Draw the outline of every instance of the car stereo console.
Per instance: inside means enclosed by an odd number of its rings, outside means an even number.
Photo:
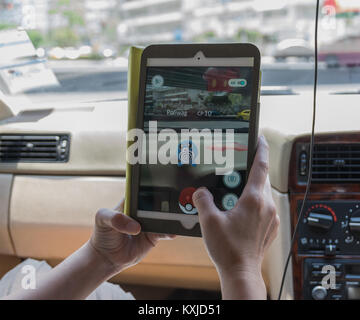
[[[344,134],[335,136],[325,135],[316,135],[312,165],[312,185],[299,224],[293,256],[293,274],[295,299],[336,300],[350,299],[348,300],[360,299],[360,145],[359,134]],[[292,231],[294,230],[300,212],[306,186],[307,174],[309,170],[309,137],[301,137],[294,142],[289,169],[289,182]]]
[[[297,254],[305,256],[320,256],[320,258],[312,258],[308,257],[303,260],[303,298],[308,299],[360,299],[360,259],[353,259],[360,251],[360,201],[342,200],[343,201],[307,201],[302,220],[299,225],[297,244],[298,249]],[[322,280],[331,270],[325,266],[332,266],[334,271],[335,286],[327,288],[322,287]],[[298,213],[302,201],[298,200]],[[348,257],[352,259],[342,259],[341,256]]]

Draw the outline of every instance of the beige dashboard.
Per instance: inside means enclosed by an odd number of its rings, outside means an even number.
[[[12,118],[0,121],[0,134],[9,133],[39,133],[43,134],[64,133],[71,134],[70,157],[68,163],[34,163],[0,164],[0,254],[21,257],[31,257],[56,261],[63,259],[83,244],[90,236],[96,211],[102,207],[114,207],[124,195],[125,185],[125,156],[127,117],[127,101],[110,101],[69,106],[37,106],[37,110],[24,110],[19,112]],[[265,96],[261,98],[260,128],[270,144],[270,178],[273,190],[273,195],[281,220],[281,227],[277,238],[270,249],[263,266],[263,271],[271,297],[276,297],[290,241],[290,222],[288,190],[288,172],[291,147],[295,138],[309,133],[311,128],[312,104],[312,96],[310,92],[304,92],[298,95],[286,96]],[[131,283],[211,289],[220,289],[216,272],[200,239],[178,237],[171,241],[162,241],[139,265],[124,272],[116,277],[114,281]],[[316,132],[350,132],[359,130],[357,117],[360,113],[356,97],[350,96],[331,95],[321,91],[318,96],[318,106]],[[290,268],[285,288],[285,296],[290,300],[293,296],[293,292]]]

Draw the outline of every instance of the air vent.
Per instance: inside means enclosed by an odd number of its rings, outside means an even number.
[[[355,143],[353,144],[315,144],[312,165],[312,184],[321,183],[360,183],[360,143]],[[307,165],[308,167],[309,144],[298,145],[297,157],[298,165],[298,182],[306,182],[308,171]]]
[[[314,147],[314,151],[312,171],[312,183],[356,183],[360,182],[360,144],[316,144]]]
[[[68,135],[0,135],[0,163],[23,162],[67,162],[69,157],[69,148],[70,140]]]

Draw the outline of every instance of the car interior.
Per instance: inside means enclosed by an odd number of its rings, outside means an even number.
[[[0,221],[0,277],[27,258],[47,261],[51,266],[55,266],[84,244],[92,233],[96,211],[100,208],[112,208],[124,197],[126,176],[126,138],[128,114],[126,88],[126,67],[87,65],[74,71],[69,63],[76,64],[76,60],[51,59],[49,55],[49,60],[62,87],[10,93],[0,81]],[[315,137],[312,163],[309,162],[311,129],[313,113],[313,60],[303,62],[300,57],[289,57],[290,62],[276,61],[268,63],[264,57],[262,64],[263,75],[260,102],[259,132],[266,137],[270,151],[269,174],[273,197],[281,223],[277,237],[267,252],[262,268],[269,299],[277,300],[285,264],[304,195],[310,166],[312,171],[310,192],[305,202],[283,288],[282,299],[360,299],[360,155],[359,108],[360,68],[356,66],[329,66],[320,61],[316,111]],[[139,264],[120,273],[109,280],[132,292],[136,299],[221,299],[219,279],[215,268],[207,253],[201,238],[179,236],[171,241],[161,241]],[[321,283],[323,266],[330,263],[336,267],[336,288],[324,292]],[[125,1],[127,13],[137,6],[139,12],[143,0]],[[354,26],[360,25],[360,14],[353,14]],[[273,12],[292,9],[288,4]],[[309,21],[314,24],[314,4]],[[78,90],[71,89],[80,84],[87,88]],[[105,87],[102,93],[91,87]],[[229,1],[227,5],[243,2]],[[102,80],[91,81],[100,75]],[[13,1],[0,1],[9,4]]]

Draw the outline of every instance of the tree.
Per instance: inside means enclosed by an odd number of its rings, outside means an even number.
[[[57,0],[49,11],[50,16],[51,15],[57,16],[64,21],[63,26],[55,28],[54,29],[50,28],[50,37],[54,43],[56,45],[64,47],[69,46],[76,46],[79,42],[81,38],[81,34],[83,30],[85,25],[83,4],[81,1]]]
[[[40,31],[36,30],[27,30],[27,33],[29,37],[35,48],[37,48],[43,45],[44,45],[45,41],[46,41],[44,36]]]
[[[5,23],[0,23],[0,30],[5,30],[12,29],[16,28],[16,25]]]

